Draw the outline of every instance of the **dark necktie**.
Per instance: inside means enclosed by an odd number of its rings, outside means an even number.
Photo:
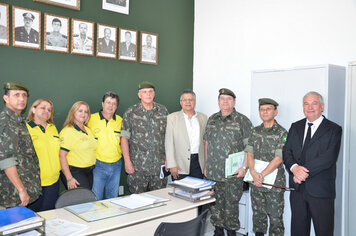
[[[311,125],[312,127],[313,123],[308,123],[308,128],[307,133],[303,146],[301,157],[302,163],[305,164],[306,160],[306,151],[308,148],[311,138]]]

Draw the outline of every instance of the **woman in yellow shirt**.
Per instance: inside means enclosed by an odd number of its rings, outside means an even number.
[[[97,146],[97,141],[90,129],[86,126],[90,116],[90,109],[88,103],[79,100],[78,102],[74,103],[69,112],[60,134],[60,151],[59,155],[62,172],[63,173],[62,180],[67,187],[69,189],[81,187],[92,189],[93,177],[93,170],[95,166],[96,159],[94,151]]]
[[[53,122],[53,103],[48,99],[43,99],[43,98],[35,101],[29,110],[29,113],[27,119],[27,127],[29,132],[39,161],[42,190],[42,195],[33,203],[28,206],[35,211],[41,211],[54,209],[55,203],[58,197],[59,187],[60,166],[59,159],[59,137],[58,132]]]

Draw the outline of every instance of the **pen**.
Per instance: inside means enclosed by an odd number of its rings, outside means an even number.
[[[105,207],[106,208],[108,208],[108,206],[107,206],[102,202],[101,201],[101,205]]]

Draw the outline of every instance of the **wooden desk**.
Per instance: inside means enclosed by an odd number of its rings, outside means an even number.
[[[149,192],[149,194],[164,198],[170,199],[170,201],[166,202],[166,205],[155,208],[145,210],[119,216],[110,218],[88,223],[75,215],[64,209],[57,209],[37,213],[47,220],[58,218],[64,219],[73,222],[88,225],[89,228],[77,235],[118,235],[122,236],[145,235],[153,235],[156,229],[161,222],[181,222],[191,220],[197,216],[197,207],[201,205],[207,204],[215,201],[215,198],[208,199],[203,201],[194,203],[171,196],[167,193],[173,189],[171,187]]]

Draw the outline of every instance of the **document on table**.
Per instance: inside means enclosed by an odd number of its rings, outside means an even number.
[[[49,236],[68,236],[76,234],[83,231],[88,228],[88,226],[81,224],[75,223],[62,219],[57,218],[57,219],[50,220],[46,222],[46,235]]]
[[[261,173],[269,164],[269,162],[259,160],[255,159],[254,161],[255,163],[254,167],[255,171]],[[264,183],[273,185],[275,182],[278,171],[278,169],[275,169],[273,172],[268,175],[264,177]],[[253,182],[253,178],[250,172],[250,170],[248,170],[244,178],[244,181],[247,182]],[[273,187],[271,186],[261,185],[264,187],[270,189]]]
[[[128,197],[125,197],[114,200],[113,200],[110,202],[126,208],[131,209],[135,209],[151,205],[155,203],[159,203],[167,201],[169,201],[169,199],[157,197],[150,194],[132,194]]]
[[[111,204],[109,201],[105,200],[106,201],[97,202],[93,202],[81,204],[76,205],[68,206],[64,208],[74,214],[88,222],[96,221],[99,220],[116,216],[126,214],[129,212],[123,208],[121,208],[114,204]]]
[[[243,164],[245,156],[245,152],[243,151],[240,152],[231,154],[230,154],[226,160],[225,161],[225,178],[226,178],[233,175],[237,170],[243,166]]]

